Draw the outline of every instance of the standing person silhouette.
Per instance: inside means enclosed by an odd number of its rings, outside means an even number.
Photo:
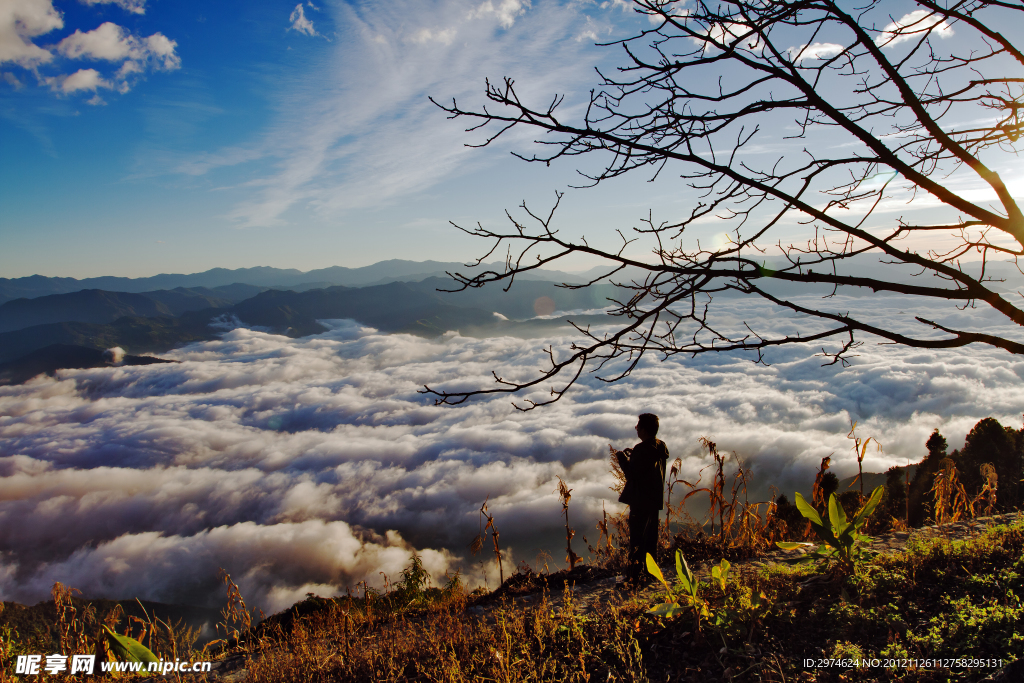
[[[635,428],[640,441],[631,449],[616,452],[615,457],[627,480],[618,501],[629,505],[629,533],[630,537],[629,564],[625,580],[639,586],[647,577],[645,556],[649,553],[656,558],[659,514],[663,507],[665,473],[669,452],[664,442],[656,438],[659,428],[659,418],[654,414],[646,413],[639,416]]]

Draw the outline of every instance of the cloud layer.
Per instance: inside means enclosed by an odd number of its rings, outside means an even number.
[[[602,508],[618,512],[607,464],[608,445],[631,446],[636,413],[652,411],[662,416],[662,436],[690,479],[707,463],[697,439],[705,435],[742,459],[756,474],[752,499],[769,495],[769,483],[786,492],[806,488],[821,457],[832,453],[840,477],[856,469],[847,435],[851,418],[858,421],[858,434],[879,439],[885,450],[867,457],[868,471],[922,458],[927,435],[938,426],[955,448],[978,419],[992,415],[1016,427],[1024,407],[1024,360],[983,348],[941,353],[870,344],[848,369],[822,367],[815,348],[785,348],[765,368],[733,355],[641,364],[630,380],[610,385],[589,377],[555,406],[524,414],[513,411],[506,396],[441,408],[417,391],[425,384],[449,388],[487,386],[492,368],[507,376],[527,377],[544,361],[542,342],[509,338],[469,339],[452,332],[436,340],[381,334],[349,321],[334,321],[326,334],[295,340],[243,328],[169,354],[181,364],[66,371],[19,387],[0,387],[0,596],[24,602],[41,600],[56,579],[94,595],[215,604],[220,594],[215,571],[223,566],[239,581],[245,595],[268,610],[282,609],[311,590],[327,596],[363,580],[379,584],[381,571],[394,576],[417,548],[436,582],[458,567],[494,586],[493,567],[467,555],[466,546],[478,530],[478,508],[486,497],[514,565],[543,549],[560,558],[557,475],[573,488],[572,513],[578,536],[591,535]],[[836,301],[839,307],[864,308],[898,325],[909,302],[899,297]],[[749,304],[734,300],[724,312],[738,320],[750,317]],[[977,327],[993,327],[983,314],[962,312]],[[781,329],[796,322],[780,318],[771,324]]]

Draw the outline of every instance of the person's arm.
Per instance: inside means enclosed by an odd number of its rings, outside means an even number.
[[[619,466],[628,479],[632,474],[632,465],[630,460],[632,453],[631,449],[628,448],[623,451],[616,451],[616,458]]]

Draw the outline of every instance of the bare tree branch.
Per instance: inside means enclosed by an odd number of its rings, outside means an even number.
[[[549,347],[548,366],[527,383],[497,379],[494,387],[456,393],[424,388],[442,403],[460,403],[477,394],[510,393],[539,386],[567,369],[573,377],[550,390],[550,401],[526,401],[524,410],[556,401],[589,369],[607,382],[626,378],[648,352],[665,357],[714,351],[749,351],[762,363],[767,348],[833,339],[839,350],[822,352],[829,364],[845,364],[865,335],[917,348],[954,348],[976,343],[1024,354],[1021,339],[952,328],[932,320],[934,305],[985,306],[1016,326],[1024,326],[1024,309],[994,287],[989,258],[1016,259],[1024,255],[1024,213],[996,169],[1007,153],[1016,154],[1024,111],[1024,56],[996,26],[1021,19],[1024,2],[919,0],[903,17],[889,16],[880,0],[852,10],[828,0],[737,0],[687,5],[685,13],[669,0],[633,0],[636,11],[658,19],[657,27],[609,45],[623,48],[625,63],[614,76],[602,74],[580,122],[560,118],[561,94],[536,109],[519,97],[512,78],[484,85],[491,108],[464,108],[455,101],[440,106],[451,118],[468,120],[468,131],[484,131],[484,147],[518,126],[539,131],[539,152],[517,157],[547,164],[569,157],[595,154],[603,159],[600,171],[582,175],[591,186],[649,167],[652,178],[671,168],[697,195],[688,215],[656,225],[651,215],[614,249],[564,238],[553,225],[558,200],[546,215],[535,214],[523,203],[526,224],[508,213],[511,229],[457,228],[493,243],[484,258],[505,250],[505,269],[471,275],[451,274],[458,290],[500,282],[508,289],[518,274],[546,267],[570,255],[589,255],[609,264],[608,273],[574,289],[611,281],[624,293],[607,311],[616,329],[602,334],[577,325],[580,338],[560,361]],[[830,304],[837,292],[899,293],[917,300],[919,335],[834,310]],[[811,323],[806,333],[778,335],[761,329],[763,321],[747,321],[741,331],[727,329],[715,318],[722,295],[750,297]],[[882,208],[898,198],[911,203],[926,194],[941,218],[927,221],[887,218]],[[687,246],[688,232],[714,218],[730,239],[723,246]],[[779,294],[782,285],[800,287],[818,299]],[[988,198],[961,190],[970,180],[983,182]],[[640,245],[650,245],[650,258],[636,256]],[[872,262],[885,268],[862,272],[859,265]],[[792,239],[793,225],[802,226],[806,237]],[[936,40],[956,33],[956,41]]]

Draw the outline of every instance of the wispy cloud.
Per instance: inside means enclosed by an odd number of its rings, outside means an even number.
[[[464,174],[507,152],[514,139],[493,150],[467,150],[464,127],[446,120],[444,114],[426,99],[431,95],[440,100],[480,103],[485,79],[512,76],[530,85],[529,92],[543,95],[570,90],[590,72],[590,64],[578,55],[590,46],[573,41],[585,20],[577,10],[549,2],[537,7],[517,0],[478,3],[461,0],[436,0],[432,2],[413,2],[342,4],[332,8],[339,35],[307,78],[281,95],[278,123],[253,147],[274,170],[249,182],[253,194],[230,213],[240,226],[284,225],[288,211],[298,207],[321,217],[336,217],[350,209],[374,206],[395,197],[415,194],[453,175]],[[187,168],[217,168],[211,161],[221,155],[228,164],[233,156],[213,153]]]
[[[124,10],[131,13],[140,15],[145,14],[145,5],[147,0],[78,0],[82,3],[87,5],[108,4],[115,4]]]
[[[788,48],[787,52],[791,60],[797,64],[805,60],[813,60],[826,59],[842,53],[845,49],[842,45],[831,43],[824,43],[816,42],[812,44],[806,44],[795,47]]]
[[[289,17],[290,25],[289,30],[294,30],[309,36],[315,36],[319,35],[312,22],[305,15],[302,3],[296,5]]]
[[[875,39],[876,44],[883,47],[892,47],[908,40],[923,38],[927,35],[937,35],[942,38],[947,38],[953,35],[953,29],[943,18],[924,9],[919,9],[904,15],[899,19],[889,24],[885,28]]]

